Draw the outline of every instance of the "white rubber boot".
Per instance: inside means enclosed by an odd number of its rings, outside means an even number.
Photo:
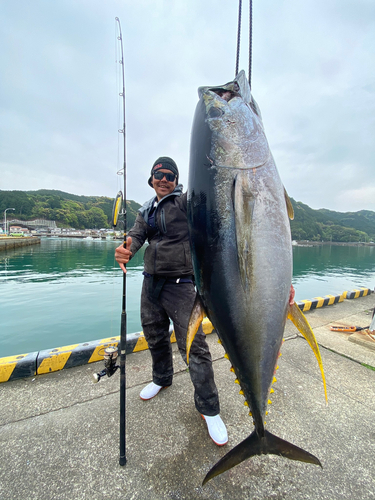
[[[143,389],[140,393],[140,398],[143,400],[147,400],[151,399],[157,395],[163,387],[152,382],[145,387]]]
[[[207,424],[208,432],[211,438],[216,445],[221,446],[225,445],[228,441],[228,436],[226,427],[219,414],[215,416],[208,416],[202,415]]]

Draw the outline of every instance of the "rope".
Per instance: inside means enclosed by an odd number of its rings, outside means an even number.
[[[237,49],[236,60],[235,77],[238,75],[239,61],[240,48],[241,28],[242,5],[242,0],[239,0],[239,7],[238,22],[237,41]]]
[[[252,0],[249,0],[249,64],[248,79],[250,88],[251,90],[252,61],[252,16],[253,18],[252,11]],[[235,77],[238,75],[239,69],[240,42],[241,36],[241,30],[242,8],[242,0],[239,0],[238,26],[237,35],[237,47],[236,60]]]
[[[252,66],[252,16],[252,0],[250,0],[249,13],[249,63],[248,80],[250,89],[251,91],[251,86]]]

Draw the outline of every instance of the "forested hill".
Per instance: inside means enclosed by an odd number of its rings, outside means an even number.
[[[38,218],[51,220],[55,220],[59,227],[72,227],[78,229],[111,228],[111,223],[114,198],[90,196],[80,196],[56,190],[18,191],[0,191],[0,215],[8,207],[15,208],[15,211],[7,211],[7,218],[11,220],[14,218],[22,220],[30,220]],[[128,199],[127,204],[127,225],[129,229],[134,223],[137,212],[141,205]]]
[[[54,220],[61,227],[73,227],[79,229],[89,228],[89,229],[110,227],[114,199],[107,197],[81,196],[55,190],[21,191],[0,191],[0,216],[8,207],[14,207],[15,211],[6,213],[9,219],[16,218],[22,220],[28,220],[39,218]],[[296,217],[291,221],[292,239],[298,240],[345,242],[375,241],[375,212],[363,210],[356,212],[337,212],[324,209],[315,210],[304,204],[291,199]],[[137,212],[141,205],[134,201],[127,201],[127,225],[129,229],[134,223]]]
[[[375,212],[365,210],[354,212],[337,212],[325,209],[315,210],[304,204],[291,199],[294,210],[294,219],[291,223],[292,237],[295,240],[328,241],[339,242],[362,242],[375,241]]]

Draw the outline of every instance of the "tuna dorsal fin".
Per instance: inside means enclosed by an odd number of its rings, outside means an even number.
[[[284,186],[284,194],[286,202],[288,216],[290,220],[293,220],[294,218],[294,211],[290,198]]]
[[[328,402],[326,384],[323,366],[321,357],[318,345],[316,339],[312,330],[306,318],[302,312],[299,308],[295,302],[292,306],[289,306],[288,317],[294,324],[307,341],[312,349],[318,361],[322,377],[324,387],[326,402]]]
[[[200,325],[203,320],[205,313],[204,307],[200,297],[198,293],[197,293],[191,314],[189,321],[187,335],[186,345],[186,349],[187,363],[189,363],[189,354],[191,346]]]

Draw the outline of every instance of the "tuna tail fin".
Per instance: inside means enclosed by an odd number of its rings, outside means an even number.
[[[200,297],[198,293],[197,293],[189,321],[187,335],[186,346],[186,350],[187,362],[189,365],[189,355],[191,346],[199,327],[203,320],[205,313],[204,307]]]
[[[290,319],[301,333],[307,341],[312,349],[318,361],[319,366],[321,373],[324,387],[325,395],[326,402],[328,402],[326,384],[323,366],[319,348],[315,337],[313,331],[306,318],[302,312],[299,308],[295,302],[292,306],[289,306],[288,315],[288,319]]]
[[[207,474],[203,481],[202,485],[206,484],[209,480],[249,458],[256,455],[271,454],[282,456],[289,459],[318,465],[322,467],[322,465],[318,458],[306,451],[280,438],[265,430],[263,437],[259,437],[255,430],[251,435],[226,454]]]

